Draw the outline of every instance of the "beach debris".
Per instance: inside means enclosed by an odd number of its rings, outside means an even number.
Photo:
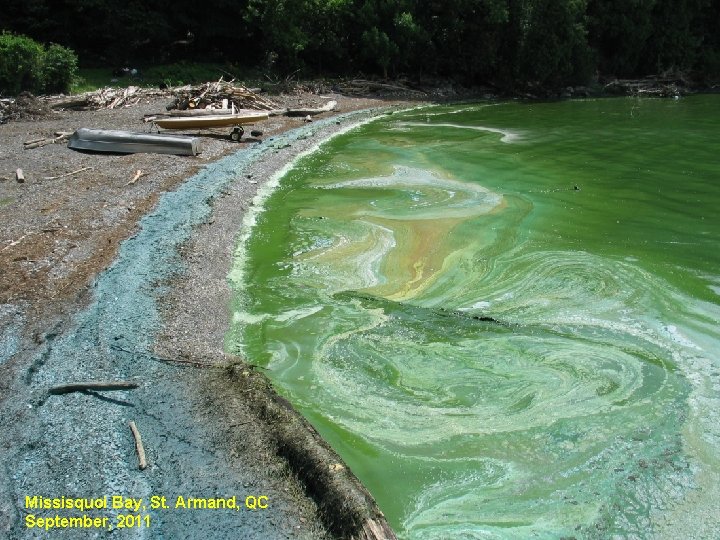
[[[61,142],[63,142],[72,135],[73,132],[59,131],[55,132],[53,137],[47,137],[29,140],[24,142],[24,149],[32,149],[44,146],[50,144],[55,144]]]
[[[642,79],[614,79],[608,82],[604,86],[604,91],[609,94],[630,95],[635,96],[676,97],[688,93],[688,88],[692,86],[689,80],[681,73],[663,73],[663,74],[648,76]]]
[[[373,93],[396,94],[404,95],[427,96],[426,92],[412,88],[405,81],[399,80],[392,83],[373,81],[362,79],[352,79],[337,84],[337,90],[346,95],[363,96]]]
[[[146,175],[148,173],[144,173],[142,170],[138,169],[133,177],[126,185],[132,185],[136,183],[139,178]]]
[[[218,81],[206,83],[202,85],[173,88],[171,92],[175,97],[175,102],[168,105],[167,110],[176,109],[180,110],[195,109],[215,109],[216,115],[219,110],[231,111],[233,106],[240,109],[266,110],[270,111],[278,108],[275,103],[261,96],[257,93],[241,84],[235,83],[234,80],[226,81],[221,77]]]
[[[15,173],[16,179],[18,183],[23,183],[25,182],[25,178],[23,170],[21,168],[17,168]]]
[[[180,135],[158,134],[83,128],[79,128],[70,138],[68,142],[68,147],[75,150],[117,153],[154,153],[195,156],[200,153],[200,142],[199,138]]]
[[[337,106],[337,101],[331,100],[321,107],[313,108],[283,109],[271,112],[271,115],[277,115],[282,114],[291,117],[306,117],[313,116],[327,112],[333,111]]]
[[[105,87],[95,91],[71,96],[62,95],[48,96],[44,98],[51,109],[70,109],[85,110],[112,109],[132,106],[147,98],[167,95],[167,91],[163,91],[158,89],[142,88],[135,86],[130,86],[126,88],[119,88]]]
[[[33,119],[37,119],[45,117],[51,114],[51,110],[45,101],[35,96],[29,92],[24,91],[14,98],[4,98],[0,99],[0,125],[8,120]]]
[[[54,180],[70,176],[72,176],[81,172],[93,169],[93,167],[82,167],[82,168],[66,173],[60,175],[48,177],[44,177],[43,180]]]
[[[135,389],[139,387],[139,384],[131,381],[88,381],[84,382],[65,384],[52,387],[47,392],[52,395],[61,395],[76,392],[99,391],[111,391]]]
[[[144,470],[148,466],[146,458],[145,452],[140,433],[134,421],[130,421],[129,425],[134,439],[136,451],[138,458],[138,465],[140,470]]]

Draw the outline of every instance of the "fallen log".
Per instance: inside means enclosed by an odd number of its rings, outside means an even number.
[[[337,101],[333,100],[321,107],[317,108],[297,109],[288,109],[284,114],[289,117],[301,117],[312,116],[323,113],[333,111],[337,105]]]
[[[353,95],[367,95],[373,92],[400,92],[414,95],[418,97],[427,95],[426,92],[409,87],[397,84],[384,83],[360,79],[353,79],[353,80],[342,82],[337,85],[338,90],[343,93]]]
[[[87,382],[64,384],[49,388],[48,393],[52,395],[61,395],[74,392],[97,391],[111,391],[135,389],[139,387],[138,383],[126,381],[116,381],[112,382],[100,381],[87,381]]]
[[[90,93],[86,93],[73,96],[69,96],[53,97],[49,104],[50,108],[55,109],[75,109],[87,107],[89,104],[89,97]]]
[[[129,424],[135,443],[136,452],[138,457],[138,464],[140,470],[144,470],[147,466],[147,462],[145,452],[140,433],[135,424],[134,421],[130,421]]]

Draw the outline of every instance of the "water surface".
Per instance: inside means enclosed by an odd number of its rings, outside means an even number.
[[[229,347],[265,368],[279,390],[311,421],[369,488],[401,538],[558,538],[563,536],[656,538],[712,534],[720,516],[720,419],[720,331],[720,168],[716,138],[720,121],[719,96],[701,96],[673,100],[612,99],[533,104],[505,103],[428,107],[388,116],[338,137],[297,162],[266,201],[249,238],[241,244],[232,276],[237,292]]]

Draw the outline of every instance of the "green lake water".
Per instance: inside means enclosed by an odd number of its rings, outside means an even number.
[[[278,389],[308,418],[367,486],[401,538],[644,538],[715,537],[720,528],[720,96],[696,96],[674,100],[624,98],[548,103],[488,103],[420,108],[382,117],[332,139],[294,164],[248,220],[252,233],[241,240],[231,278],[237,294],[227,347],[266,369]]]

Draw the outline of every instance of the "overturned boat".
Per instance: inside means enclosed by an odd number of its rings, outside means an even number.
[[[154,153],[195,156],[201,152],[198,138],[180,135],[160,134],[84,128],[79,128],[70,138],[68,142],[68,148],[95,152],[122,153]]]

